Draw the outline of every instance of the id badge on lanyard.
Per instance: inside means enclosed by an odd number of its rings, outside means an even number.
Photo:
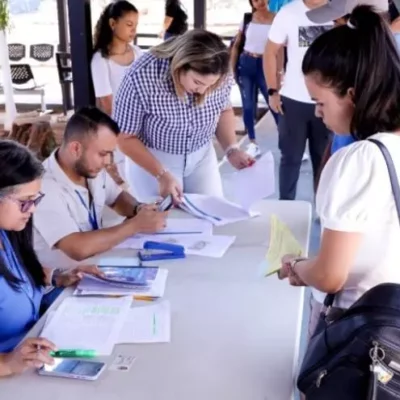
[[[76,190],[76,193],[81,203],[84,207],[88,213],[88,220],[92,228],[92,230],[98,230],[99,228],[95,207],[94,201],[89,201],[89,207],[85,202],[80,192]],[[91,197],[90,194],[89,197]]]

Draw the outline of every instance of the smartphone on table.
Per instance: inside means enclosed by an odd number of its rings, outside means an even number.
[[[80,360],[69,359],[55,358],[54,361],[55,361],[54,365],[45,365],[37,371],[39,375],[40,375],[57,377],[93,381],[97,380],[106,367],[105,363],[96,361]]]

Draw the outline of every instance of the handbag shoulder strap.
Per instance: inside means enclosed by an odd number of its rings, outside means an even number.
[[[399,220],[400,222],[400,187],[398,178],[395,166],[392,158],[389,151],[385,145],[381,142],[375,139],[368,139],[368,141],[372,142],[378,147],[382,154],[385,160],[387,167],[389,175],[392,190]],[[327,307],[331,307],[333,304],[335,298],[335,294],[328,294],[325,299],[324,304]]]
[[[399,220],[400,222],[400,187],[398,178],[395,166],[392,158],[389,151],[385,145],[381,142],[375,139],[369,139],[369,141],[377,145],[381,152],[384,158],[388,169],[391,185],[397,212]]]

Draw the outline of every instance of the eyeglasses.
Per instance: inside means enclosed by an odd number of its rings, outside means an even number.
[[[29,211],[33,206],[37,206],[43,198],[45,196],[43,193],[39,193],[38,197],[34,199],[25,200],[21,200],[10,197],[9,198],[20,205],[20,211],[23,213],[25,213]]]

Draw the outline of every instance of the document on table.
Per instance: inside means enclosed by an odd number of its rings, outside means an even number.
[[[132,303],[132,297],[108,298],[83,298],[71,297],[65,299],[58,308],[48,324],[44,328],[41,335],[54,343],[60,349],[73,349],[94,350],[99,355],[108,355],[112,354],[114,346],[118,341],[121,330],[125,322]]]
[[[95,295],[100,296],[128,296],[140,298],[159,298],[164,296],[168,274],[168,270],[160,268],[154,281],[152,281],[149,287],[144,287],[143,289],[118,287],[91,280],[86,280],[85,277],[81,280],[74,292],[74,296],[91,296]]]
[[[235,241],[236,237],[232,236],[214,235],[215,236],[205,235],[174,235],[176,234],[168,235],[166,234],[161,237],[157,237],[153,235],[143,236],[140,238],[132,238],[128,239],[119,245],[117,248],[129,248],[138,250],[143,249],[145,241],[153,241],[180,245],[184,247],[186,255],[196,255],[217,258],[221,258]]]
[[[133,307],[129,309],[124,323],[117,339],[117,344],[139,343],[168,343],[171,339],[171,318],[170,305],[169,301],[165,300],[160,302],[140,307]],[[45,326],[46,327],[50,324],[56,313],[56,311],[51,311],[47,316]]]
[[[165,237],[178,236],[191,236],[206,235],[211,236],[213,233],[213,226],[211,222],[194,218],[171,218],[167,220],[167,227],[163,230],[157,233],[151,235],[139,234],[131,237],[115,247],[117,249],[142,249],[145,241],[165,242]]]
[[[245,209],[248,209],[257,202],[274,194],[275,190],[275,166],[273,156],[271,152],[267,152],[250,167],[237,171],[227,176],[224,180],[224,191],[227,198],[234,203],[239,205]]]
[[[206,220],[217,226],[220,226],[249,219],[260,214],[245,209],[240,206],[222,198],[198,194],[183,194],[182,202],[179,207],[188,213],[198,218]]]
[[[165,229],[155,234],[156,235],[186,234],[194,234],[213,235],[213,225],[209,221],[192,218],[167,218],[167,225]]]
[[[289,227],[276,216],[272,214],[270,222],[271,227],[270,230],[270,239],[269,248],[267,253],[268,269],[265,273],[265,276],[269,276],[277,272],[281,267],[281,261],[283,256],[289,254],[297,256],[303,256],[303,250],[298,242],[290,230]]]
[[[134,307],[130,309],[127,318],[119,336],[118,343],[166,343],[170,342],[171,332],[170,302],[165,300],[157,303],[140,307]]]
[[[205,256],[208,257],[219,258],[223,257],[226,252],[229,248],[234,242],[237,237],[233,236],[213,235],[215,236],[201,236],[191,237],[187,236],[183,237],[179,236],[172,236],[168,238],[167,242],[173,244],[182,245],[185,249],[185,253],[189,255]]]

